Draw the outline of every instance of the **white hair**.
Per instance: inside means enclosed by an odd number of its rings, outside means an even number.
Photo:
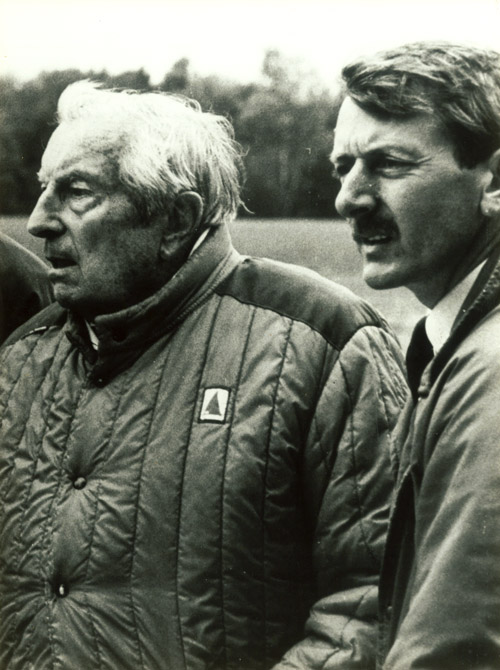
[[[120,91],[101,89],[98,84],[88,81],[79,81],[68,86],[60,96],[58,104],[58,120],[60,124],[81,121],[92,124],[97,133],[102,128],[105,134],[111,129],[113,141],[120,137],[118,164],[120,179],[139,209],[148,218],[169,209],[178,193],[195,190],[202,198],[204,204],[203,225],[215,225],[234,219],[241,201],[240,196],[242,168],[240,147],[234,140],[234,134],[230,122],[223,117],[203,112],[197,102],[184,97],[157,92],[140,93],[128,90]]]

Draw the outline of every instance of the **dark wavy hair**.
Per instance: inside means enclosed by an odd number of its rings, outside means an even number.
[[[346,94],[365,111],[381,118],[408,117],[422,113],[431,114],[440,119],[455,147],[457,160],[464,167],[471,168],[487,159],[500,145],[500,54],[494,51],[443,42],[417,42],[358,59],[343,68],[342,73]]]

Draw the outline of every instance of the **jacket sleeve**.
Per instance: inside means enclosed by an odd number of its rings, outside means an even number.
[[[439,397],[420,401],[414,425],[413,462],[424,464],[415,510],[415,557],[411,581],[406,591],[405,606],[396,639],[383,666],[388,670],[423,668],[427,670],[492,669],[500,667],[500,469],[499,445],[500,425],[500,354],[497,319],[496,329],[478,331],[475,346],[466,345],[450,362],[439,383]],[[429,424],[421,420],[431,416]]]
[[[380,328],[370,326],[358,330],[338,355],[318,401],[304,461],[304,494],[313,536],[314,565],[318,599],[311,609],[303,639],[287,652],[275,669],[367,669],[375,667],[375,654],[377,615],[377,588],[393,483],[391,463],[391,431],[406,398],[406,386],[400,349],[393,337]]]

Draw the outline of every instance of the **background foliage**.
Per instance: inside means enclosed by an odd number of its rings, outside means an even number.
[[[55,113],[58,97],[68,84],[84,78],[102,82],[108,86],[150,90],[157,89],[186,95],[199,101],[203,109],[227,116],[234,125],[236,137],[245,150],[246,181],[244,198],[247,208],[258,217],[333,217],[335,213],[334,203],[337,187],[331,177],[331,167],[328,159],[332,143],[332,134],[338,106],[335,96],[321,85],[313,72],[304,71],[298,63],[288,60],[277,51],[271,49],[265,55],[262,67],[263,79],[260,83],[241,84],[226,80],[214,75],[202,77],[191,71],[188,59],[180,59],[165,75],[159,86],[152,86],[149,74],[142,69],[111,76],[106,72],[70,70],[44,72],[32,80],[22,83],[10,78],[0,78],[0,213],[5,214],[29,214],[40,192],[36,176],[44,148],[55,126]]]

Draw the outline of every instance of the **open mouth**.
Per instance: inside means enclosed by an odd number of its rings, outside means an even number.
[[[392,235],[379,234],[367,235],[354,234],[353,238],[356,243],[366,245],[371,245],[386,244],[390,242],[394,239]]]
[[[47,259],[54,269],[63,269],[67,267],[71,266],[75,264],[72,260],[64,258],[49,258]]]

